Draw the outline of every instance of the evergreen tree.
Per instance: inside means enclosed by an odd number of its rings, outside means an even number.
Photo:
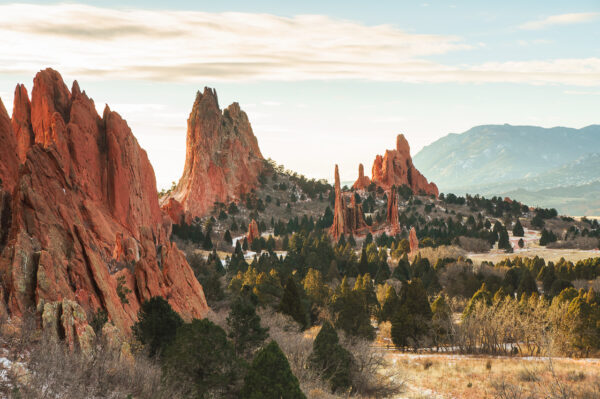
[[[310,356],[309,361],[311,367],[321,373],[323,379],[329,382],[332,392],[340,390],[345,390],[350,387],[351,383],[350,371],[352,362],[352,358],[349,352],[340,345],[338,336],[331,323],[325,321],[320,331],[313,342],[313,351]]]
[[[409,280],[412,276],[410,264],[408,258],[406,251],[399,261],[397,266],[394,270],[392,276],[393,277],[403,282]]]
[[[162,352],[174,339],[178,328],[183,325],[183,321],[179,315],[164,298],[156,296],[143,302],[138,313],[138,320],[132,327],[132,331],[135,338],[148,349],[149,356],[154,356]]]
[[[241,371],[240,364],[236,357],[233,345],[228,341],[224,330],[207,319],[194,319],[191,323],[182,325],[178,330],[174,341],[165,351],[163,364],[166,378],[189,389],[186,397],[226,397],[232,394]]]
[[[538,292],[537,285],[535,279],[532,274],[528,268],[524,268],[522,272],[521,271],[521,276],[517,292],[519,296],[525,295],[529,296],[533,293],[537,294]]]
[[[290,368],[289,363],[283,352],[275,341],[271,341],[268,345],[259,351],[256,355],[246,375],[240,397],[250,399],[307,399],[300,389],[298,380],[293,374]]]
[[[247,358],[252,353],[254,349],[260,346],[268,336],[268,328],[261,327],[260,318],[256,313],[255,304],[240,294],[233,303],[229,314],[227,318],[227,324],[230,332],[228,336],[232,340],[237,355]]]
[[[483,283],[479,290],[476,292],[474,294],[467,305],[463,313],[463,317],[470,315],[474,310],[477,303],[483,303],[487,306],[490,306],[492,303],[492,296],[485,283]]]
[[[512,251],[512,247],[509,240],[508,232],[504,229],[503,229],[499,232],[498,247],[499,249],[503,249],[507,251],[507,252]]]
[[[232,239],[231,234],[229,230],[226,230],[226,231],[223,238],[224,242],[230,245],[232,245]]]
[[[392,340],[397,347],[403,347],[412,346],[417,349],[421,343],[429,333],[431,327],[432,313],[424,286],[418,278],[403,285],[400,291],[399,300],[399,305],[391,321],[392,327],[391,332]]]
[[[293,278],[289,277],[284,290],[283,296],[279,305],[279,311],[292,317],[295,321],[299,323],[302,329],[304,329],[308,326],[307,315],[302,303],[298,288]]]
[[[513,236],[518,237],[523,237],[524,235],[524,230],[522,225],[521,224],[519,219],[518,218],[513,228]]]

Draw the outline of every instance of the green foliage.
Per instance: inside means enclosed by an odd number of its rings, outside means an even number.
[[[332,392],[347,390],[351,384],[351,376],[350,374],[352,362],[351,354],[339,344],[339,339],[337,333],[329,321],[325,321],[320,331],[313,342],[313,351],[310,356],[309,361],[311,367],[321,373],[323,379],[329,382]]]
[[[391,332],[393,343],[398,347],[405,347],[412,346],[417,349],[430,332],[432,316],[432,312],[427,298],[427,294],[422,283],[419,279],[415,279],[404,284],[400,290],[399,301],[399,305],[394,314],[391,320],[392,327]]]
[[[93,329],[97,336],[101,333],[103,327],[108,321],[108,314],[106,310],[99,308],[96,311],[93,315],[90,322],[90,325]]]
[[[232,237],[230,231],[228,230],[226,230],[224,234],[223,241],[228,244],[231,245],[233,241],[232,242]]]
[[[488,306],[492,305],[492,296],[490,292],[484,283],[478,291],[474,294],[465,308],[463,314],[463,318],[471,314],[474,310],[477,304],[477,303],[481,302]]]
[[[528,296],[533,293],[537,294],[538,292],[537,285],[534,277],[529,269],[522,269],[521,276],[519,285],[517,291],[518,295],[520,296],[524,294]]]
[[[154,356],[161,353],[174,339],[178,328],[183,325],[183,321],[179,315],[175,312],[167,301],[161,297],[153,297],[143,302],[138,313],[138,320],[132,327],[132,331],[135,338],[148,349],[149,356]]]
[[[539,243],[541,246],[545,246],[549,244],[550,243],[555,242],[557,241],[557,237],[553,231],[549,230],[543,229],[541,233],[541,235]]]
[[[299,323],[302,329],[305,329],[308,325],[308,321],[307,314],[302,303],[299,291],[294,279],[290,277],[287,282],[283,294],[278,310],[283,313],[292,317],[295,321]]]
[[[517,219],[512,231],[513,232],[513,236],[518,237],[523,237],[524,235],[524,230],[522,224],[521,224],[519,219]]]
[[[126,278],[123,274],[117,278],[117,285],[116,290],[122,304],[129,304],[129,299],[128,301],[127,295],[131,293],[132,292],[126,285]]]
[[[229,337],[232,341],[237,355],[248,358],[251,353],[264,342],[268,335],[268,328],[261,327],[260,318],[256,313],[255,305],[248,299],[241,295],[232,302],[230,313],[227,318],[227,323],[229,330]]]
[[[175,382],[187,382],[182,386],[190,386],[189,397],[224,397],[231,393],[240,374],[240,362],[236,359],[233,345],[228,341],[224,330],[207,319],[194,319],[191,323],[182,325],[177,331],[175,339],[164,352],[163,363],[167,378]]]
[[[355,289],[350,290],[346,276],[337,288],[332,299],[331,310],[334,315],[336,328],[343,330],[346,334],[362,337],[371,340],[375,338],[375,332],[370,322],[371,308],[374,297],[376,303],[376,298],[372,287],[364,289],[361,283],[355,285]]]
[[[296,399],[304,399],[306,398],[300,389],[299,382],[292,372],[287,359],[275,341],[271,341],[268,345],[259,351],[255,357],[246,375],[240,397],[250,399],[279,399],[283,398]]]

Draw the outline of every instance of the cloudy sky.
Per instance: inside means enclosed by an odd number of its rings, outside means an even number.
[[[101,111],[106,103],[126,118],[153,163],[159,188],[180,177],[185,157],[186,120],[197,90],[207,86],[217,88],[221,108],[237,100],[249,116],[264,155],[310,177],[332,179],[334,162],[339,164],[342,181],[355,179],[358,163],[363,161],[368,174],[374,155],[394,146],[396,135],[401,132],[408,137],[413,155],[426,145],[451,132],[461,132],[479,124],[516,124],[581,127],[600,122],[600,1],[511,1],[495,2],[469,1],[283,1],[168,1],[100,1],[68,2],[0,3],[0,96],[10,112],[15,83],[24,83],[30,91],[34,74],[47,66],[59,70],[69,85],[76,78]]]

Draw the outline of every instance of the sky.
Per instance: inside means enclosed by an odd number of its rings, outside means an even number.
[[[35,73],[49,66],[58,70],[69,86],[76,79],[101,113],[106,103],[125,118],[153,164],[159,189],[180,178],[185,160],[186,121],[197,91],[206,86],[216,88],[222,109],[236,100],[247,113],[263,155],[307,176],[332,180],[334,164],[339,164],[342,181],[354,180],[361,161],[368,175],[375,155],[394,147],[396,134],[405,133],[413,153],[449,133],[459,133],[480,124],[500,124],[581,127],[600,123],[600,1],[513,1],[493,2],[471,1],[271,1],[104,1],[15,3],[0,1],[0,96],[10,113],[15,84],[23,82],[30,91]]]

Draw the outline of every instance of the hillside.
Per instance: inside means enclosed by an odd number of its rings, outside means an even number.
[[[429,178],[437,182],[442,192],[477,193],[488,196],[495,195],[507,195],[524,202],[546,207],[557,207],[561,213],[594,215],[600,213],[600,201],[593,200],[597,187],[596,182],[600,181],[600,157],[597,152],[600,142],[600,125],[593,125],[580,129],[557,127],[549,129],[531,126],[486,125],[473,128],[461,134],[450,134],[426,147],[414,157],[415,164]]]

